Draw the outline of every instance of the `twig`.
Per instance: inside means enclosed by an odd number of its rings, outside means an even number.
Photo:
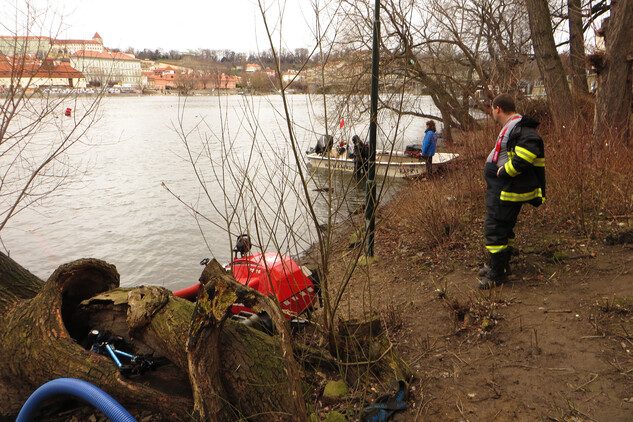
[[[423,409],[430,405],[430,404],[433,399],[432,398],[422,404],[418,410],[415,417],[415,421],[417,421]]]
[[[390,343],[389,347],[378,358],[372,361],[354,362],[340,362],[339,364],[343,366],[365,365],[370,365],[378,362],[392,349],[393,345],[394,344]]]
[[[464,413],[464,408],[463,404],[459,398],[456,403],[456,406],[463,419],[463,420],[468,421]]]
[[[583,384],[580,385],[575,388],[575,391],[579,391],[583,389],[588,385],[593,382],[597,379],[599,375],[597,374],[593,374],[593,378]]]
[[[582,255],[572,256],[564,258],[566,260],[579,259],[588,258],[592,258],[596,256],[592,254],[584,254]]]
[[[544,312],[545,313],[570,313],[573,311],[569,309],[549,310],[545,309]]]
[[[618,215],[612,216],[612,218],[617,219],[625,219],[632,218],[633,216],[633,214],[629,214],[627,215]]]
[[[466,365],[467,365],[472,368],[473,366],[469,363],[461,358],[455,353],[454,352],[450,352],[451,356],[452,355],[461,362]]]
[[[531,366],[527,365],[517,364],[511,364],[507,365],[504,365],[503,368],[517,367],[529,369],[540,370],[561,371],[571,372],[575,372],[576,371],[572,368],[547,368]]]

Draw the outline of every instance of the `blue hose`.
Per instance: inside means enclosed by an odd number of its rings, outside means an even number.
[[[98,409],[106,416],[114,422],[136,422],[136,419],[129,414],[120,404],[109,395],[99,388],[85,381],[72,378],[61,378],[48,382],[37,389],[24,404],[15,422],[30,422],[41,404],[46,400],[57,395],[71,395],[86,401]]]

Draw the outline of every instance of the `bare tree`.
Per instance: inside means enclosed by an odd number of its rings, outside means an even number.
[[[450,128],[455,127],[466,129],[477,126],[470,107],[482,100],[491,99],[498,90],[517,92],[524,72],[529,62],[529,31],[525,9],[517,1],[434,1],[425,2],[405,1],[383,1],[382,6],[382,24],[385,29],[381,47],[381,79],[406,88],[407,92],[415,92],[431,96],[440,116],[419,108],[415,98],[409,98],[409,103],[403,107],[403,113],[443,121],[446,135],[450,138]],[[371,2],[351,2],[346,2],[344,19],[348,22],[344,42],[359,49],[366,48],[371,26]],[[392,107],[388,102],[382,101],[384,107]]]
[[[602,142],[610,136],[628,142],[631,133],[632,83],[633,32],[631,28],[631,23],[633,19],[633,0],[621,0],[611,3],[611,13],[609,19],[604,22],[601,33],[605,41],[605,54],[599,70],[599,75],[594,126],[594,137]]]
[[[189,72],[181,71],[183,72],[178,73],[176,77],[176,87],[182,95],[189,95],[190,92],[195,89],[198,81],[197,76],[193,71]]]
[[[39,10],[29,2],[15,9],[14,28],[4,27],[12,33],[12,47],[3,64],[10,69],[9,82],[0,95],[0,232],[5,227],[11,218],[30,205],[51,195],[59,188],[69,183],[76,169],[67,156],[68,151],[82,140],[96,118],[102,94],[91,97],[77,97],[68,86],[63,95],[52,96],[39,91],[35,86],[42,83],[42,75],[53,60],[48,59],[51,47],[46,40],[54,39],[62,25],[60,17],[52,9]],[[32,58],[32,42],[37,42],[37,49],[43,59]],[[69,109],[65,118],[64,109]]]
[[[193,126],[180,122],[174,127],[187,151],[187,157],[202,188],[204,197],[211,207],[203,207],[199,201],[180,199],[198,220],[204,236],[204,227],[209,224],[222,229],[229,237],[232,245],[236,234],[248,233],[255,247],[263,251],[275,250],[286,255],[300,256],[306,246],[314,245],[312,258],[317,264],[323,296],[323,308],[320,324],[331,353],[338,353],[337,324],[339,308],[353,274],[359,267],[358,260],[363,253],[362,240],[347,256],[348,266],[344,280],[331,281],[329,271],[333,247],[333,233],[341,208],[348,213],[346,200],[357,187],[356,179],[344,179],[339,184],[332,170],[319,175],[307,171],[303,157],[304,143],[299,134],[308,133],[312,140],[322,133],[339,135],[343,139],[350,139],[338,128],[341,117],[338,99],[323,95],[308,97],[311,109],[318,109],[318,121],[309,124],[323,129],[301,127],[294,119],[291,105],[281,75],[280,45],[274,42],[274,32],[281,27],[276,19],[278,11],[283,18],[283,11],[267,9],[260,4],[265,27],[269,35],[270,49],[267,54],[275,71],[276,82],[280,87],[280,94],[270,106],[280,119],[275,138],[283,137],[283,142],[271,137],[270,130],[263,130],[255,105],[262,97],[240,96],[242,104],[240,129],[241,149],[237,147],[235,129],[223,125],[211,125],[203,120]],[[303,67],[317,56],[320,60],[320,77],[324,79],[331,50],[335,44],[324,39],[334,40],[340,29],[317,1],[314,6],[317,18],[315,26],[315,46],[306,57]],[[219,94],[218,99],[223,113],[228,113],[227,98]],[[386,145],[393,145],[392,134],[384,130],[382,134]],[[353,126],[358,109],[345,115],[351,117],[347,124]],[[221,185],[223,195],[212,194]],[[357,221],[358,228],[362,234],[363,221]],[[397,114],[394,133],[398,133]],[[244,139],[249,139],[248,147],[244,147]],[[184,119],[184,107],[179,115]],[[288,208],[287,203],[297,204]],[[348,110],[355,108],[352,103]]]
[[[569,102],[571,93],[563,66],[555,45],[549,7],[547,0],[525,0],[528,12],[535,57],[544,81],[548,102],[556,127],[561,128],[569,127],[574,118],[574,111]]]
[[[572,77],[572,91],[575,96],[587,97],[588,93],[588,85],[586,73],[585,57],[586,55],[584,39],[584,35],[582,13],[582,4],[581,0],[568,0],[568,8],[570,52],[570,61]]]

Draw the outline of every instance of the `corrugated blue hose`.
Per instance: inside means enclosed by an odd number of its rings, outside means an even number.
[[[41,404],[46,400],[59,395],[71,395],[88,402],[114,422],[136,422],[136,419],[129,414],[120,404],[104,391],[90,383],[82,380],[71,378],[61,378],[48,382],[37,389],[24,404],[15,422],[30,422]]]

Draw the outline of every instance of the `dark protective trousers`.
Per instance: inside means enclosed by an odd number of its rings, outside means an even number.
[[[486,163],[484,175],[487,184],[486,199],[487,214],[484,223],[484,232],[486,243],[486,247],[491,254],[506,251],[509,245],[510,247],[514,241],[514,227],[521,209],[522,203],[514,203],[500,200],[500,196],[503,184],[503,179],[496,177],[497,167],[495,163]]]
[[[423,155],[421,155],[421,157],[426,163],[427,176],[431,177],[433,174],[433,156]]]

